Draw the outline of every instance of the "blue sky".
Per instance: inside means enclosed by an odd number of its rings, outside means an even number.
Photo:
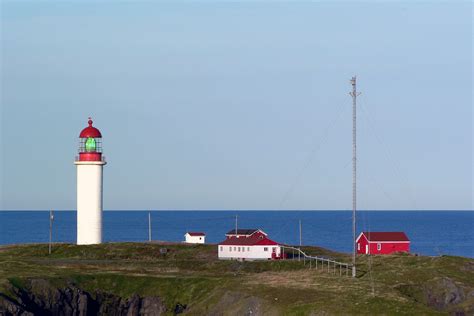
[[[468,2],[360,2],[121,2],[29,2],[3,1],[1,5],[1,186],[0,209],[75,209],[75,167],[73,162],[77,149],[78,135],[91,115],[104,136],[104,151],[108,161],[104,177],[104,208],[111,209],[351,209],[351,120],[350,77],[357,74],[360,89],[358,127],[358,206],[362,209],[473,209],[472,14],[472,4]]]

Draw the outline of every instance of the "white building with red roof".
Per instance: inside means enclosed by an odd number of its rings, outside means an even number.
[[[263,231],[259,229],[240,229],[229,231],[226,235],[226,239],[218,244],[218,258],[224,260],[270,260],[281,259],[281,246],[276,242],[268,238],[268,235]]]
[[[183,236],[185,237],[185,241],[186,243],[199,244],[204,244],[205,242],[205,237],[206,237],[205,233],[201,232],[188,232]]]

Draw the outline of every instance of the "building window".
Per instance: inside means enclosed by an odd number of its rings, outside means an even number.
[[[242,252],[245,252],[245,247],[242,247]]]
[[[223,251],[223,247],[221,245],[220,250],[221,251]]]
[[[233,250],[236,251],[236,247],[235,246]]]
[[[247,251],[250,251],[250,247],[247,247]]]
[[[232,247],[229,247],[229,251],[232,252]]]
[[[268,248],[266,247],[264,247],[264,251],[268,251]]]
[[[360,251],[360,243],[358,243],[357,246],[357,250]]]
[[[381,249],[381,243],[377,243],[377,250],[380,251]]]
[[[238,252],[242,251],[241,250],[241,247],[238,247]]]
[[[202,240],[202,237],[199,237],[199,240]]]

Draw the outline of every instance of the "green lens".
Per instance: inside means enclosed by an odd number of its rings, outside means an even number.
[[[94,138],[90,137],[88,138],[87,139],[85,145],[86,152],[92,152],[96,151],[96,142]]]

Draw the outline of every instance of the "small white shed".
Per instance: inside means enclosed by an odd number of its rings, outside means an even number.
[[[186,243],[199,244],[204,244],[205,242],[205,237],[206,237],[205,233],[201,232],[188,232],[183,236],[185,237],[185,241]]]

